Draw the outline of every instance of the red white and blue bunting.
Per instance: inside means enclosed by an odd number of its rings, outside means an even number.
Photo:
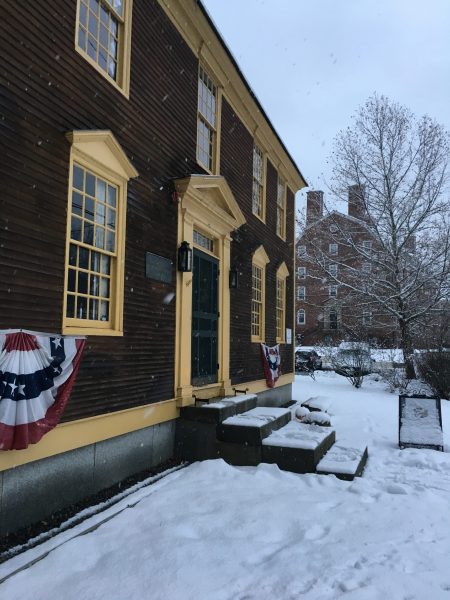
[[[28,445],[37,443],[44,435],[58,424],[68,400],[77,373],[85,343],[85,338],[69,337],[61,337],[50,334],[38,333],[22,330],[0,330],[0,450],[25,449]]]
[[[272,388],[275,384],[281,374],[281,359],[280,355],[279,344],[271,347],[261,343],[261,350],[263,363],[267,386]]]

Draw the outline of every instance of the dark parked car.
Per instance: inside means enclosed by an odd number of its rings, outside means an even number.
[[[322,360],[319,354],[314,350],[296,350],[295,355],[295,371],[310,370],[317,370],[322,369]]]

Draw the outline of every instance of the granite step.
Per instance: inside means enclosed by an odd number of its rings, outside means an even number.
[[[226,419],[217,425],[217,437],[220,441],[255,446],[260,446],[263,439],[270,435],[273,431],[279,429],[288,423],[291,419],[291,414],[290,410],[276,407],[257,407],[240,414],[237,414]]]
[[[257,398],[256,394],[246,394],[234,396],[214,399],[208,403],[183,407],[180,411],[180,417],[185,420],[217,424],[230,417],[250,410],[256,407],[257,402]]]
[[[316,468],[317,473],[322,474],[332,474],[341,479],[351,481],[356,477],[362,476],[368,457],[368,448],[364,445],[359,445],[355,444],[349,445],[335,444],[318,464]]]
[[[268,463],[276,463],[280,469],[298,473],[312,473],[316,472],[316,466],[335,441],[335,431],[329,427],[310,424],[304,424],[297,421],[291,421],[282,428],[274,432],[262,441],[262,461]]]
[[[326,397],[322,396],[316,396],[310,398],[301,404],[303,407],[307,407],[311,411],[328,412],[333,402]]]

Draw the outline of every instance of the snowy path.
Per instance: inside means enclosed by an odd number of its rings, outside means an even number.
[[[136,492],[137,503],[86,535],[66,542],[35,565],[7,580],[0,588],[0,596],[12,600],[126,600],[298,600],[332,600],[342,598],[361,600],[450,600],[450,454],[426,450],[398,450],[398,397],[385,392],[383,384],[367,380],[361,390],[356,390],[336,375],[323,373],[314,382],[308,377],[297,378],[295,397],[301,401],[317,394],[334,400],[330,412],[339,442],[362,441],[369,445],[369,460],[364,477],[349,483],[331,476],[299,475],[282,472],[274,465],[261,465],[256,468],[233,468],[221,461],[201,462],[170,475],[145,491]],[[450,451],[450,404],[442,402],[446,450]],[[23,560],[24,554],[0,566],[0,578]]]

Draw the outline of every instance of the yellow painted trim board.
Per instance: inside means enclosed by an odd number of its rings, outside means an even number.
[[[61,424],[47,434],[36,444],[30,446],[24,450],[3,451],[0,455],[0,472],[15,467],[89,445],[177,418],[180,414],[174,399],[166,401],[133,408]]]

